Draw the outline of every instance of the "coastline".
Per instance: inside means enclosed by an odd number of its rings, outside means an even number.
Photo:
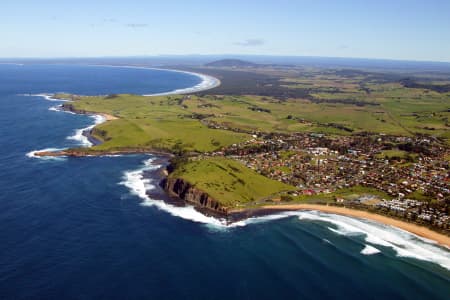
[[[218,201],[209,197],[207,193],[197,189],[186,182],[173,179],[171,184],[167,184],[167,176],[162,176],[157,180],[160,180],[160,184],[169,195],[181,199],[185,204],[194,206],[196,210],[210,216],[226,220],[226,226],[231,227],[251,219],[276,217],[281,213],[286,213],[288,217],[290,212],[292,213],[304,211],[316,211],[328,214],[342,215],[358,219],[370,220],[385,225],[391,226],[436,243],[450,250],[450,236],[431,229],[416,223],[412,223],[380,214],[370,212],[353,208],[323,204],[283,204],[263,205],[258,207],[235,209],[231,209],[214,205]]]
[[[92,131],[94,128],[96,126],[106,122],[118,119],[118,118],[112,115],[105,113],[101,113],[85,111],[81,111],[75,110],[71,104],[64,104],[59,106],[57,110],[64,112],[75,114],[85,115],[90,116],[94,118],[94,124],[87,126],[87,127],[76,130],[76,133],[72,136],[68,137],[68,139],[76,140],[81,142],[81,148],[90,148],[94,146],[98,145],[103,142],[92,135]],[[68,100],[64,102],[72,102]]]
[[[101,142],[91,135],[92,129],[97,125],[110,121],[118,119],[118,118],[112,115],[105,113],[82,111],[74,110],[70,104],[68,106],[60,105],[54,107],[50,107],[50,110],[63,112],[67,113],[85,115],[93,117],[95,120],[93,124],[85,128],[77,129],[74,135],[67,137],[69,139],[81,141],[80,147],[76,149],[71,149],[67,148],[61,149],[52,148],[32,151],[27,153],[26,156],[38,158],[49,157],[58,157],[75,156],[73,157],[91,156],[114,155],[123,154],[123,152],[129,153],[129,151],[119,151],[110,151],[103,153],[88,153],[82,150],[84,149],[88,149],[96,145],[101,144]],[[33,94],[32,96],[36,96],[41,97],[48,101],[63,102],[72,102],[69,99],[55,98],[55,94]]]
[[[186,94],[198,92],[208,90],[216,87],[221,85],[221,81],[217,78],[210,75],[199,73],[180,70],[175,69],[161,68],[153,67],[135,66],[131,66],[125,65],[127,66],[115,65],[100,65],[96,64],[94,65],[90,65],[88,66],[101,67],[122,68],[137,69],[152,70],[167,71],[186,74],[192,75],[200,78],[202,81],[198,84],[192,87],[177,89],[171,91],[159,93],[148,94],[144,94],[141,96],[160,96],[178,94]]]
[[[378,214],[372,213],[365,211],[342,207],[328,205],[312,204],[282,204],[278,205],[265,205],[258,209],[255,209],[255,212],[260,211],[264,211],[271,213],[285,211],[290,211],[313,210],[331,214],[335,214],[358,218],[370,220],[401,229],[427,239],[434,241],[443,246],[450,248],[450,237],[432,230],[426,227],[392,218]],[[239,211],[235,212],[239,214]]]
[[[270,205],[262,206],[258,208],[238,210],[228,212],[229,216],[232,220],[231,224],[240,219],[264,215],[269,215],[277,212],[284,211],[312,210],[333,214],[337,214],[366,219],[375,221],[402,229],[422,237],[435,241],[441,245],[450,248],[450,237],[444,235],[419,225],[410,223],[391,218],[385,216],[358,210],[341,207],[310,204],[287,204],[285,205]],[[170,153],[153,149],[134,148],[108,151],[89,151],[89,149],[93,145],[77,149],[65,149],[53,151],[37,151],[32,155],[36,157],[52,156],[50,157],[65,156],[79,157],[90,156],[121,155],[126,154],[148,154],[164,155],[170,157]],[[219,80],[211,76],[184,71],[165,69],[129,66],[117,66],[97,65],[95,66],[108,67],[131,68],[162,70],[185,73],[197,76],[203,79],[201,83],[193,87],[184,89],[174,90],[170,92],[157,94],[143,95],[144,96],[150,96],[178,94],[196,92],[212,88],[221,84]],[[104,122],[118,119],[117,117],[104,113],[83,111],[79,111],[63,107],[63,111],[80,114],[99,116]],[[63,99],[53,98],[54,95],[46,94],[34,95],[39,96],[51,101],[71,101],[67,99]],[[83,134],[89,139],[91,137],[91,131],[94,126],[101,123],[96,123],[91,126],[83,130]],[[202,207],[194,205],[198,210],[204,214],[208,215],[209,211],[202,212]],[[213,81],[209,80],[211,77]],[[206,80],[207,84],[204,84]]]
[[[83,157],[106,156],[126,155],[141,154],[147,154],[156,155],[169,158],[173,155],[167,152],[154,149],[148,149],[126,148],[128,149],[112,150],[83,151],[83,149],[68,149],[52,150],[54,149],[33,151],[33,156],[38,157]],[[91,147],[85,147],[87,149]]]
[[[166,68],[135,66],[108,65],[95,65],[87,65],[85,66],[98,67],[121,68],[136,69],[153,70],[166,71],[191,75],[200,78],[202,81],[198,84],[194,86],[185,88],[177,89],[165,92],[149,94],[142,94],[141,96],[149,97],[154,96],[159,96],[179,94],[187,94],[199,92],[211,89],[217,87],[221,85],[221,81],[217,78],[213,76],[205,74],[174,69]],[[59,92],[55,93],[51,93],[29,94],[22,94],[28,96],[37,96],[42,97],[50,101],[56,101],[69,102],[72,100],[66,99],[53,98],[56,94],[61,93],[65,94],[65,92]],[[100,115],[100,113],[91,113],[94,114]],[[98,96],[103,96],[101,95],[95,95]]]
[[[105,120],[106,121],[110,121],[118,119],[119,118],[112,115],[104,113],[87,113],[89,114],[102,116]]]
[[[221,84],[220,80],[212,76],[198,73],[173,69],[155,68],[150,67],[130,66],[100,65],[89,65],[87,66],[100,67],[124,68],[155,70],[174,72],[187,74],[199,77],[202,81],[198,84],[192,87],[180,89],[177,89],[167,92],[151,94],[145,94],[141,96],[159,96],[177,94],[182,94],[193,93],[211,89],[220,85]],[[86,153],[85,151],[66,149],[60,149],[62,150],[50,151],[33,151],[32,157],[51,157],[72,156],[76,157],[89,156],[94,156],[111,155],[152,153],[155,154],[170,156],[168,152],[155,149],[127,149],[121,150],[93,152]],[[119,118],[106,113],[83,111],[79,111],[72,108],[70,104],[66,107],[61,105],[61,111],[92,116],[101,118],[92,125],[85,128],[81,129],[81,135],[86,138],[88,145],[85,144],[83,148],[89,148],[102,143],[91,135],[92,129],[97,125],[105,122],[114,120]],[[43,93],[39,94],[32,94],[28,96],[38,96],[50,101],[73,102],[69,99],[59,98],[55,98],[56,93]]]
[[[172,157],[172,153],[159,149],[137,148],[128,148],[108,150],[99,150],[93,151],[89,149],[103,142],[91,135],[94,126],[110,121],[117,120],[119,118],[110,114],[104,113],[75,110],[69,103],[67,106],[61,105],[54,110],[68,113],[98,117],[95,123],[87,127],[75,131],[79,132],[90,144],[80,145],[80,148],[68,148],[60,149],[52,148],[32,151],[26,154],[29,157],[41,158],[48,157],[82,157],[105,156],[127,155],[138,154],[152,154],[168,158]],[[49,101],[73,102],[71,100],[65,99],[53,98],[53,95],[45,94],[34,95],[39,96],[44,98]],[[73,135],[67,138],[73,138]]]

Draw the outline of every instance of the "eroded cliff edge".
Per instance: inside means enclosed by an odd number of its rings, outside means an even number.
[[[185,180],[181,178],[173,178],[169,176],[161,181],[161,185],[164,189],[169,195],[177,197],[188,203],[192,204],[197,207],[203,208],[213,213],[219,214],[223,216],[228,216],[228,209],[220,204],[217,200],[213,198],[205,192],[197,188],[193,185]]]

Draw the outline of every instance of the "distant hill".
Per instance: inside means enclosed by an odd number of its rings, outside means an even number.
[[[223,60],[219,60],[205,64],[205,66],[212,67],[255,67],[259,65],[248,61],[247,61],[236,59],[221,59]]]

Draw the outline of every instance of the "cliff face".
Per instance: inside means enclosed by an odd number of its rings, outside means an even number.
[[[193,204],[197,206],[202,207],[220,214],[227,215],[227,209],[221,205],[218,201],[211,197],[206,193],[196,188],[188,182],[180,178],[171,178],[169,177],[162,182],[164,189],[172,195],[176,196],[189,203]]]
[[[73,104],[69,103],[64,103],[62,106],[62,108],[63,110],[68,111],[79,114],[87,114],[88,112],[84,110],[79,110],[74,108]]]

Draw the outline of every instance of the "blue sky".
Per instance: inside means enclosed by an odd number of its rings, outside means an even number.
[[[161,54],[251,54],[378,58],[416,60],[450,61],[450,0],[380,0],[376,1],[368,0],[280,0],[274,1],[264,0],[192,1],[184,0],[145,1],[61,0],[2,0],[0,4],[0,57],[63,57],[156,55]]]

